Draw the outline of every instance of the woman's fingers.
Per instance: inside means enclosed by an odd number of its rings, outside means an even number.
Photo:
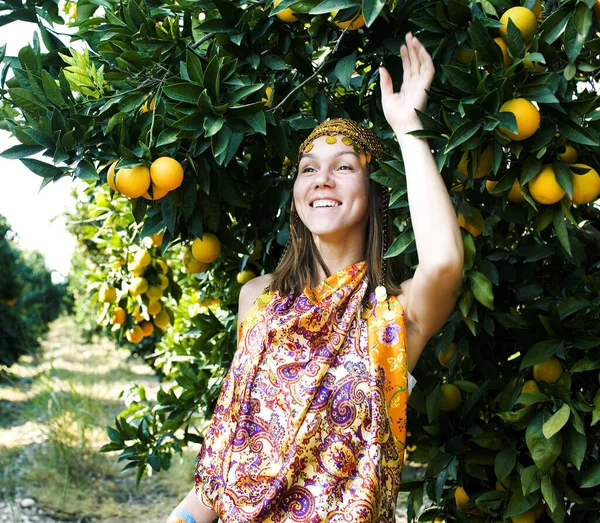
[[[380,79],[380,85],[381,91],[384,96],[388,95],[388,96],[393,94],[393,84],[391,76],[385,67],[381,66],[379,69]]]
[[[415,77],[419,76],[420,72],[420,60],[418,56],[418,48],[416,47],[420,45],[417,39],[413,37],[411,33],[408,33],[406,39],[409,51],[410,65],[411,71],[411,75]]]
[[[401,47],[400,51],[403,67],[403,82],[407,81],[411,75],[411,68],[409,55],[407,46],[403,44]]]

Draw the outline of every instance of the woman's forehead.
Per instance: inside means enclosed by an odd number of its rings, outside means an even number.
[[[365,156],[365,152],[349,138],[341,134],[337,134],[332,136],[321,136],[312,141],[306,152],[301,153],[300,158],[315,158],[343,156],[349,157],[353,156],[358,159],[360,159]]]

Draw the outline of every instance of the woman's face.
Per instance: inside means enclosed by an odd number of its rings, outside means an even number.
[[[336,135],[337,140],[335,144],[326,143],[326,135],[313,140],[314,145],[311,151],[302,155],[299,163],[298,172],[293,189],[294,203],[300,218],[313,235],[329,241],[346,241],[364,238],[367,223],[369,179],[366,157],[362,151],[357,155],[352,145],[347,145],[342,142],[343,135]],[[333,200],[341,204],[334,207],[314,207],[313,202],[320,200]]]

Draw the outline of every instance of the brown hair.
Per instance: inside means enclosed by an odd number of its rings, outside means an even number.
[[[290,294],[294,300],[306,286],[312,288],[318,284],[317,262],[326,274],[331,276],[331,272],[325,263],[317,249],[310,231],[300,219],[293,207],[293,193],[289,224],[291,239],[289,246],[272,275],[269,286],[270,292],[277,292],[282,296]],[[381,279],[383,258],[382,253],[383,229],[383,215],[387,212],[387,248],[392,244],[392,225],[389,208],[383,210],[384,200],[384,192],[388,190],[372,179],[369,179],[369,199],[367,215],[367,225],[365,243],[366,254],[362,258],[366,260],[367,267],[368,287],[365,297],[365,301],[379,284]],[[391,260],[386,258],[386,267],[384,283],[388,296],[401,294],[402,290],[395,280]],[[374,160],[368,165],[368,175],[379,169],[378,163]],[[400,272],[404,272],[404,265],[398,260]],[[296,168],[295,178],[299,172]],[[295,213],[295,220],[291,219]]]

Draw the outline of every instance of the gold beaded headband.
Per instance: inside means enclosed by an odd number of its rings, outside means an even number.
[[[337,118],[323,122],[315,127],[299,148],[299,158],[304,153],[308,153],[313,147],[313,141],[317,138],[327,135],[326,143],[333,144],[337,141],[335,134],[343,134],[342,142],[347,145],[352,146],[357,154],[360,154],[361,150],[365,152],[367,159],[367,163],[371,162],[371,154],[378,161],[382,160],[386,151],[386,148],[382,139],[369,129],[348,118]]]

